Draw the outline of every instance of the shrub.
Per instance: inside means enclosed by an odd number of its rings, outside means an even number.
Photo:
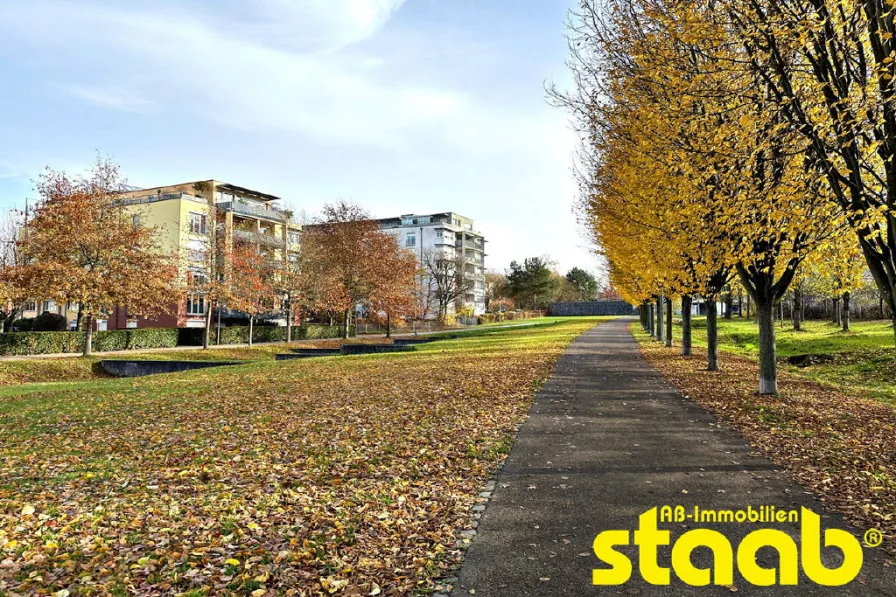
[[[45,311],[33,320],[32,331],[38,332],[59,331],[65,331],[67,328],[67,319],[61,315],[47,311]]]
[[[27,332],[32,330],[34,319],[32,318],[21,318],[23,319],[16,320],[13,324],[13,329],[17,331],[23,332]]]
[[[341,337],[341,326],[313,325],[293,326],[292,335],[292,340],[337,338]],[[255,326],[253,330],[253,343],[286,342],[286,327]],[[221,328],[221,344],[248,344],[248,326],[229,326]],[[178,330],[179,334],[179,345],[190,346],[201,346],[205,328],[183,328]],[[211,335],[211,343],[215,344],[217,330],[213,329]],[[350,335],[355,336],[355,327],[351,326]]]
[[[0,355],[22,355],[64,353],[76,353],[82,351],[86,336],[85,332],[20,332],[0,335]],[[171,348],[177,346],[178,330],[170,328],[147,328],[106,331],[99,331],[94,334],[93,349],[98,351],[132,350],[154,348]]]
[[[497,315],[493,313],[484,313],[478,317],[478,322],[480,325],[494,323],[498,321]]]
[[[204,328],[145,328],[94,332],[93,349],[98,352],[158,348],[172,348],[178,346],[196,346],[202,344]],[[0,355],[23,355],[65,353],[77,353],[82,352],[86,334],[82,332],[47,331],[43,332],[21,332],[0,334]],[[337,338],[341,337],[341,326],[307,325],[293,328],[293,340]],[[286,342],[286,327],[259,326],[253,329],[253,341],[259,343]],[[248,326],[221,327],[222,344],[248,344]],[[350,329],[350,335],[354,336],[355,330],[353,325]],[[212,331],[212,342],[215,338],[215,330]]]

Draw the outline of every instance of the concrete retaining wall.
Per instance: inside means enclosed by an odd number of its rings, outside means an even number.
[[[596,301],[568,302],[562,302],[552,303],[548,309],[549,316],[610,316],[631,315],[636,313],[635,307],[625,301],[619,300],[598,300]]]
[[[101,360],[100,365],[105,372],[116,377],[135,377],[165,373],[172,373],[213,367],[239,365],[245,363],[238,361],[182,361],[160,360],[156,361],[150,360]]]

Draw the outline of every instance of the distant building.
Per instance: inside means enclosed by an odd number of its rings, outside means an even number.
[[[482,234],[476,231],[473,220],[453,212],[444,212],[435,214],[423,215],[412,214],[377,220],[382,230],[396,237],[401,247],[414,251],[422,264],[428,254],[437,254],[462,260],[464,277],[470,282],[470,289],[454,307],[472,306],[476,315],[486,311],[485,270],[485,240]],[[430,317],[435,317],[435,313],[431,313]]]

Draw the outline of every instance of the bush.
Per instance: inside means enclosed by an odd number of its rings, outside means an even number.
[[[26,332],[31,331],[33,326],[34,318],[21,318],[23,319],[16,320],[13,324],[13,330],[21,332]]]
[[[198,346],[202,344],[204,328],[145,328],[94,332],[93,349],[98,352],[160,348],[172,348],[178,346]],[[69,332],[47,331],[43,332],[20,332],[0,334],[0,355],[25,355],[82,352],[85,340],[86,332]],[[341,337],[341,326],[307,325],[293,327],[293,340],[337,338]],[[259,343],[286,342],[286,327],[259,326],[253,329],[253,341]],[[221,344],[248,344],[248,326],[221,327]],[[351,326],[350,335],[355,336],[355,327]],[[215,333],[213,329],[211,338],[214,344]]]
[[[82,352],[86,336],[86,332],[19,332],[15,333],[0,334],[0,355],[23,355]],[[132,350],[154,348],[172,348],[177,346],[178,330],[170,328],[146,328],[95,332],[93,342],[93,350],[101,351]]]
[[[45,311],[33,320],[32,331],[38,332],[59,331],[66,331],[67,327],[67,319],[61,315],[47,311]]]
[[[341,326],[314,325],[294,326],[292,332],[293,341],[308,339],[341,338]],[[255,326],[253,330],[253,343],[286,342],[286,327]],[[229,326],[221,328],[221,344],[247,344],[249,326]],[[201,346],[204,334],[204,328],[183,328],[178,330],[179,334],[179,345],[188,346]],[[211,343],[215,345],[217,330],[213,329],[210,337]],[[355,328],[350,326],[350,336],[355,336]]]
[[[499,321],[497,314],[491,313],[485,313],[480,315],[477,322],[481,325],[495,323]]]

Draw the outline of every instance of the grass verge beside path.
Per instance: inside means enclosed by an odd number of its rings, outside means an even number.
[[[896,405],[896,350],[894,346],[893,329],[889,321],[866,321],[852,322],[852,332],[843,333],[839,327],[828,321],[804,321],[802,331],[795,331],[788,321],[783,328],[776,322],[776,340],[779,368],[852,392],[860,392]],[[737,354],[758,359],[758,329],[755,321],[736,318],[729,320],[719,319],[719,348],[727,353]],[[694,318],[694,346],[706,346],[705,318]],[[789,359],[808,354],[809,359],[800,359],[800,365],[789,364]],[[674,337],[680,339],[680,322],[676,321]]]
[[[812,320],[803,322],[801,331],[795,331],[789,321],[782,327],[778,321],[775,325],[776,341],[776,351],[779,358],[785,358],[797,355],[814,354],[829,354],[869,349],[885,349],[894,347],[894,336],[893,329],[889,321],[855,321],[851,323],[851,332],[843,333],[840,327],[827,321]],[[752,319],[733,318],[729,320],[720,317],[718,321],[719,341],[720,349],[733,353],[748,356],[758,354],[759,341],[757,323]],[[694,317],[692,323],[694,344],[706,347],[706,317]],[[675,318],[675,336],[680,338],[680,318]]]
[[[334,339],[299,341],[291,343],[257,344],[251,347],[243,346],[214,347],[209,350],[179,350],[121,351],[84,358],[78,355],[0,360],[0,387],[27,384],[97,380],[110,377],[99,368],[98,362],[105,359],[173,360],[206,361],[274,361],[277,354],[287,352],[294,348],[333,348],[345,343],[389,343],[388,339],[376,336],[368,337],[360,336],[348,340]],[[421,338],[459,338],[501,332],[503,328],[524,327],[529,328],[558,324],[570,318],[540,318],[521,322],[506,322],[502,324],[422,335]]]
[[[634,324],[631,329],[640,344],[642,354],[681,392],[740,431],[769,458],[790,472],[803,485],[861,529],[877,528],[885,533],[885,546],[891,551],[896,550],[896,407],[851,393],[779,370],[779,396],[762,396],[757,393],[758,364],[752,359],[726,354],[722,360],[722,372],[706,372],[706,351],[696,350],[693,357],[681,357],[678,348],[664,348]]]
[[[219,594],[223,592],[363,595],[428,594],[434,581],[457,562],[456,536],[470,524],[470,511],[480,487],[507,454],[516,426],[523,420],[535,393],[566,346],[600,318],[581,318],[533,328],[511,329],[423,345],[416,352],[282,362],[258,362],[241,366],[125,380],[98,380],[54,386],[25,385],[0,397],[0,592],[35,593],[69,590],[72,594]]]

